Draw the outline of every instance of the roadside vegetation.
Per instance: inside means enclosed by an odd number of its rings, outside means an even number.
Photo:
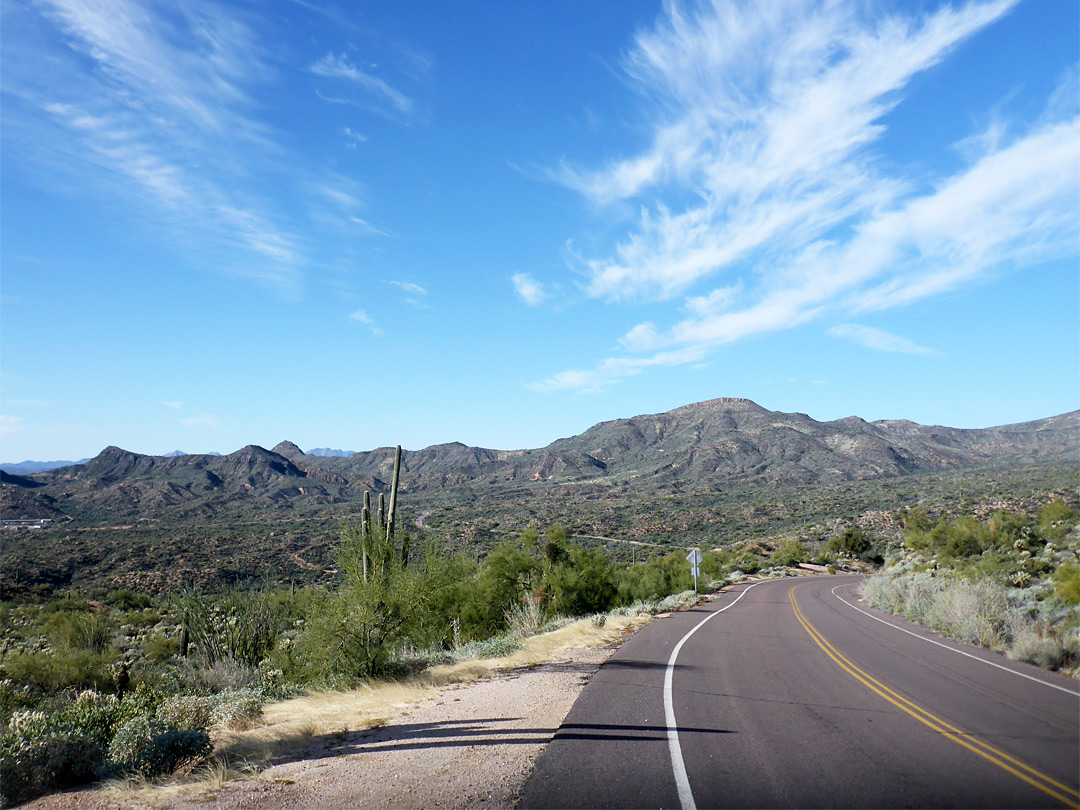
[[[515,660],[582,616],[595,627],[691,606],[698,600],[684,546],[674,550],[644,542],[612,551],[577,541],[560,525],[529,526],[482,555],[414,541],[400,530],[388,536],[345,522],[340,527],[333,585],[239,584],[212,592],[141,593],[130,589],[60,594],[51,599],[0,603],[0,793],[6,806],[73,785],[104,779],[153,779],[170,773],[225,772],[240,740],[261,738],[263,706],[316,699],[320,694],[370,688],[375,684],[423,684],[452,672],[472,671],[481,659]],[[785,575],[804,562],[827,571],[862,569],[889,560],[887,567],[866,586],[871,599],[944,630],[1050,666],[1075,666],[1080,564],[1078,516],[1060,500],[1032,515],[1001,512],[987,519],[930,520],[922,511],[895,512],[881,529],[853,520],[834,522],[830,536],[780,536],[731,542],[704,551],[698,585],[703,593],[757,574]],[[941,618],[953,614],[969,618],[951,631]]]
[[[48,792],[99,779],[155,777],[208,765],[215,743],[259,721],[264,703],[304,694],[349,689],[379,681],[397,681],[470,660],[512,656],[530,639],[585,616],[602,626],[608,617],[660,613],[697,603],[685,548],[633,563],[617,562],[602,549],[577,545],[558,524],[541,531],[533,525],[481,558],[441,553],[434,544],[417,550],[406,535],[371,534],[348,522],[342,528],[337,562],[341,580],[336,587],[234,587],[211,595],[186,591],[155,596],[120,588],[92,598],[73,593],[45,602],[2,603],[0,611],[4,634],[0,650],[0,795],[9,806]],[[816,552],[792,537],[771,548],[753,543],[737,550],[705,551],[698,584],[702,592],[766,569],[781,569],[812,558],[828,563],[849,546],[863,552],[870,542],[850,531]]]
[[[967,516],[932,522],[923,511],[914,510],[901,515],[905,533],[898,549],[890,553],[883,569],[864,583],[865,598],[871,604],[913,620],[949,637],[1006,653],[1010,658],[1076,674],[1080,661],[1080,516],[1063,501],[1055,498],[1032,514],[998,512],[983,520]]]

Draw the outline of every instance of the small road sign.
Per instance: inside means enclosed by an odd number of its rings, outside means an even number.
[[[703,561],[703,557],[701,553],[698,549],[691,550],[686,559],[691,564],[691,570],[694,580],[694,587],[696,593],[698,590],[698,580],[700,563]]]

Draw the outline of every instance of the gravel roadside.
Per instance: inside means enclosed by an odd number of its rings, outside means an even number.
[[[398,711],[382,726],[367,730],[313,735],[309,745],[250,779],[155,789],[120,787],[85,790],[43,797],[24,806],[36,810],[102,810],[106,808],[173,808],[185,810],[258,808],[262,810],[357,808],[513,808],[541,750],[550,741],[585,684],[616,648],[618,639],[595,646],[565,650],[546,662],[502,672],[484,679],[441,687],[427,700]]]

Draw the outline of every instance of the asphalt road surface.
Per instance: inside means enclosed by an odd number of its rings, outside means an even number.
[[[1077,807],[1080,800],[1080,690],[1076,681],[939,637],[858,601],[858,577],[810,577],[774,580],[734,588],[707,605],[654,622],[630,638],[595,675],[540,758],[520,800],[522,808],[737,807],[913,807],[968,808]]]

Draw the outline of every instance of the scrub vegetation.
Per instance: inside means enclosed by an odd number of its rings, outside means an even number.
[[[864,583],[866,601],[959,640],[1003,652],[1010,657],[1048,668],[1075,671],[1080,663],[1080,516],[1062,500],[1056,498],[1029,515],[999,511],[983,521],[969,516],[932,522],[924,512],[916,510],[903,514],[904,536],[899,548],[890,555],[883,569]]]
[[[600,548],[579,546],[557,523],[542,532],[533,525],[481,558],[443,553],[433,544],[417,550],[405,534],[363,533],[345,523],[338,551],[340,581],[336,587],[233,587],[212,595],[186,591],[156,597],[119,588],[93,599],[73,593],[42,603],[3,603],[0,614],[5,629],[0,666],[0,720],[3,724],[0,790],[7,806],[53,790],[101,778],[154,777],[207,764],[217,737],[258,720],[264,702],[317,691],[348,689],[382,680],[400,680],[435,667],[514,654],[527,638],[565,626],[573,617],[590,616],[601,627],[610,614],[658,613],[691,605],[697,601],[684,551],[661,553],[635,563],[618,562]],[[699,579],[703,591],[761,570],[793,565],[811,556],[807,547],[792,537],[771,551],[760,545],[734,550],[705,551]]]

